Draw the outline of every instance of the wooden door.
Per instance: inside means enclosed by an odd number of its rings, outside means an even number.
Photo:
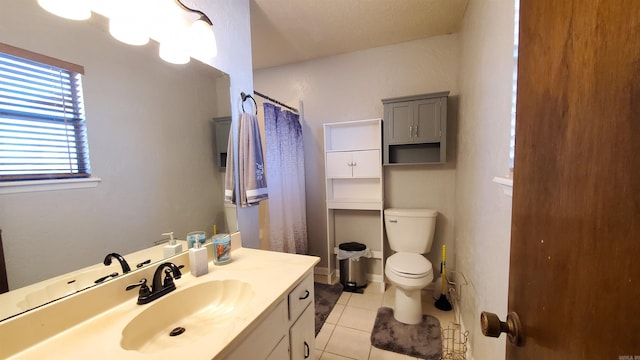
[[[524,344],[520,347],[507,344],[507,359],[516,359],[638,359],[640,355],[640,0],[564,0],[521,0],[521,7],[516,142],[509,293],[509,310],[518,313],[523,326]]]

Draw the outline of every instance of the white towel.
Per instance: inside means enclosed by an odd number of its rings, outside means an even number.
[[[243,112],[240,117],[239,140],[239,166],[238,173],[240,196],[240,205],[244,207],[257,204],[262,200],[268,199],[267,184],[264,168],[264,161],[260,133],[257,119],[255,115]]]
[[[233,130],[231,127],[229,134],[227,154],[226,160],[225,179],[225,185],[224,202],[229,203],[236,204],[235,191],[234,162]]]

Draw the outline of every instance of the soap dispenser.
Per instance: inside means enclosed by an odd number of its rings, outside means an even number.
[[[168,232],[170,233],[164,233],[160,235],[165,236],[169,236],[170,238],[168,245],[164,245],[163,252],[164,258],[172,257],[173,256],[181,253],[182,251],[182,244],[177,242],[174,238],[174,233],[172,232]]]
[[[208,273],[208,256],[206,248],[198,241],[194,241],[194,247],[189,249],[189,253],[190,271],[192,275],[197,277],[204,275]]]

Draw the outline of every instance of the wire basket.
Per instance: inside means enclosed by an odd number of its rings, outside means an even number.
[[[443,351],[441,359],[452,360],[466,360],[467,346],[469,331],[462,333],[460,325],[456,324],[452,324],[441,330],[443,349]]]

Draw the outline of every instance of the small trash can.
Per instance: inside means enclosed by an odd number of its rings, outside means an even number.
[[[346,290],[351,289],[363,288],[367,286],[366,271],[367,273],[367,261],[366,256],[368,252],[366,245],[355,242],[348,242],[339,245],[338,259],[340,262],[340,281]]]

